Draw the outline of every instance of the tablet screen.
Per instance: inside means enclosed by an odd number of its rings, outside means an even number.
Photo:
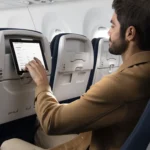
[[[32,41],[20,40],[16,40],[12,39],[14,40],[10,40],[11,48],[12,46],[12,51],[14,56],[13,56],[14,58],[17,70],[18,73],[20,74],[24,72],[25,72],[25,65],[30,61],[34,59],[34,57],[38,58],[46,69],[47,69],[46,63],[45,60],[41,46],[41,45],[40,41]]]

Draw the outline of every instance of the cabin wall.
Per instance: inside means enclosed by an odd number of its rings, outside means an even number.
[[[58,2],[47,5],[32,5],[28,7],[23,7],[10,9],[6,9],[0,10],[0,18],[2,18],[0,21],[0,28],[22,28],[36,30],[41,32],[48,38],[49,42],[50,42],[54,35],[60,33],[67,32],[71,33],[69,32],[80,34],[82,34],[86,36],[90,39],[94,38],[93,37],[94,32],[100,27],[108,27],[110,26],[110,22],[111,16],[113,12],[112,7],[111,9],[112,0],[85,0],[81,1]]]

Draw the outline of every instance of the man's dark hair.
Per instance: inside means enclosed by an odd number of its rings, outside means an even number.
[[[121,31],[121,37],[123,38],[125,37],[125,33],[128,27],[130,26],[134,26],[136,30],[138,37],[137,36],[138,41],[137,43],[139,48],[142,50],[150,50],[150,0],[114,0],[112,6],[115,11],[116,15],[117,13],[117,18],[120,24],[121,28],[120,33]]]

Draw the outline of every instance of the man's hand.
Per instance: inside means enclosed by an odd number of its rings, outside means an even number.
[[[33,59],[35,60],[30,61],[26,66],[26,68],[29,72],[30,74],[37,86],[42,85],[49,85],[48,78],[47,80],[46,69],[45,71],[44,67],[39,59],[35,58]]]

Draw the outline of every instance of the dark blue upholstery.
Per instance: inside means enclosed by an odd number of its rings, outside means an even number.
[[[92,41],[93,50],[94,56],[94,60],[93,69],[91,71],[88,84],[87,83],[87,87],[86,91],[89,89],[93,82],[94,74],[96,66],[98,54],[98,48],[99,42],[101,38],[94,38]]]
[[[150,99],[145,109],[136,126],[133,131],[124,144],[121,149],[122,150],[146,150],[147,147],[150,141]]]

